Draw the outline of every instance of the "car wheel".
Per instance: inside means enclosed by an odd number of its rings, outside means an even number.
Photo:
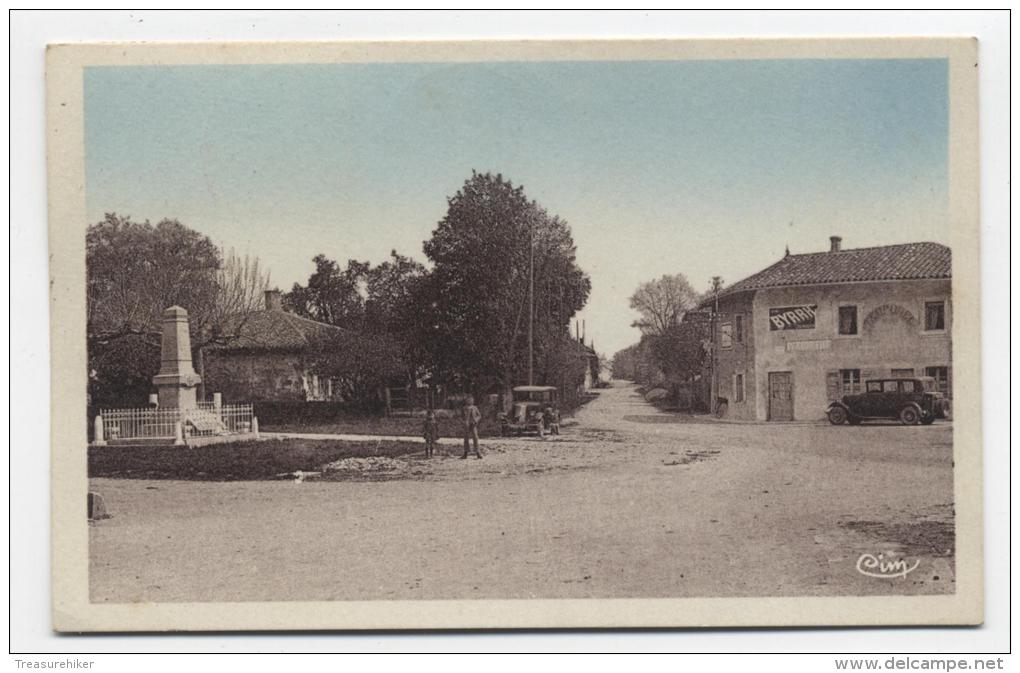
[[[918,423],[920,419],[920,415],[917,409],[912,406],[907,406],[900,410],[899,419],[903,425],[914,425]]]
[[[846,411],[843,407],[835,406],[828,411],[828,421],[833,425],[841,425],[848,421],[848,415]]]

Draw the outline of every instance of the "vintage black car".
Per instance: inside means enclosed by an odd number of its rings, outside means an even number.
[[[929,377],[879,379],[866,381],[864,393],[848,395],[829,405],[827,413],[829,421],[834,425],[850,424],[855,425],[865,420],[897,419],[905,425],[930,424],[937,418],[945,418],[948,410],[948,401],[943,394],[937,391],[934,378]]]
[[[558,390],[555,386],[517,386],[512,389],[513,397],[512,413],[501,413],[497,414],[502,436],[521,435],[528,433],[542,434],[542,417],[544,409],[551,406],[555,408]]]

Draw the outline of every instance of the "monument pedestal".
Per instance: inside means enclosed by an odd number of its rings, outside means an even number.
[[[172,306],[163,311],[160,372],[152,379],[158,393],[158,404],[161,409],[197,409],[197,387],[202,378],[193,370],[191,353],[188,314],[184,307]]]

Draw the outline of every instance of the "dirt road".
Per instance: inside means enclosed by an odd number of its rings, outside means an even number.
[[[579,412],[577,424],[552,441],[484,441],[485,459],[458,460],[456,441],[444,440],[452,455],[426,461],[411,457],[408,478],[381,481],[254,481],[225,483],[94,479],[91,486],[102,493],[114,517],[91,525],[91,596],[97,602],[488,598],[771,596],[947,593],[954,589],[951,425],[834,427],[818,425],[739,425],[684,419],[654,410],[629,386],[617,384]],[[870,578],[855,569],[862,553],[916,561],[916,571],[897,578]]]

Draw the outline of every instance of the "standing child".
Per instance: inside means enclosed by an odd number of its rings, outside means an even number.
[[[560,435],[560,413],[557,408],[553,407],[551,410],[551,423],[550,425],[552,435]]]
[[[425,457],[429,458],[433,457],[434,451],[434,446],[439,437],[439,429],[434,410],[428,410],[426,414],[423,429],[423,434],[425,442]]]

